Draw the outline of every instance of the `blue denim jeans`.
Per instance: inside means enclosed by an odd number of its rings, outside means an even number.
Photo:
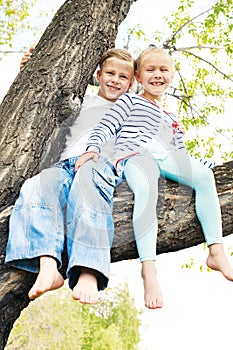
[[[99,290],[104,289],[108,283],[110,264],[110,253],[114,232],[114,225],[112,217],[112,208],[114,188],[121,181],[116,175],[112,164],[100,156],[98,162],[89,161],[81,167],[79,171],[75,174],[74,167],[77,157],[56,163],[53,167],[44,170],[39,174],[25,181],[14,207],[10,218],[9,235],[5,262],[15,267],[33,272],[39,272],[39,256],[52,256],[58,261],[58,267],[61,267],[63,250],[67,247],[68,261],[67,275],[71,289],[76,285],[80,272],[80,267],[84,266],[100,271],[100,277],[98,283]]]

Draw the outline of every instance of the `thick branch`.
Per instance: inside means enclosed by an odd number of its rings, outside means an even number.
[[[35,279],[34,275],[9,268],[4,264],[5,250],[8,233],[8,223],[10,208],[18,195],[20,187],[26,178],[30,177],[57,160],[64,146],[68,129],[79,111],[79,106],[72,101],[78,98],[81,104],[84,93],[103,52],[114,45],[118,27],[121,22],[126,16],[134,0],[67,0],[57,13],[36,47],[31,60],[18,75],[0,106],[0,153],[1,157],[0,168],[1,172],[0,203],[1,210],[0,223],[1,238],[0,257],[0,350],[4,349],[10,330],[21,311],[29,302],[27,295],[29,289]]]
[[[201,227],[195,213],[195,203],[194,194],[191,193],[189,188],[185,187],[161,178],[159,182],[159,197],[157,210],[159,230],[158,231],[157,254],[172,252],[194,246],[204,242],[204,238]],[[115,236],[112,251],[112,261],[134,258],[138,257],[135,245],[132,229],[132,220],[131,220],[133,204],[133,197],[125,183],[117,188],[114,208],[115,226]],[[214,171],[222,213],[223,225],[223,235],[225,236],[233,233],[232,229],[233,225],[233,160],[221,166],[214,167]]]

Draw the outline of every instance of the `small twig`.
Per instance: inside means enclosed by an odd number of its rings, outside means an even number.
[[[190,51],[185,50],[181,51],[184,52],[188,54],[193,56],[201,61],[202,61],[213,67],[213,68],[227,79],[233,82],[233,79],[229,76],[227,75],[218,68],[217,66],[210,62],[198,55],[197,55]]]
[[[202,49],[217,50],[222,50],[226,49],[223,47],[219,47],[203,46],[197,46],[199,45],[195,46],[185,47],[181,48],[183,47],[179,48],[175,48],[175,51],[182,51],[196,49]]]
[[[172,37],[164,42],[164,47],[169,48],[167,47],[169,42],[174,42],[176,37],[183,29],[185,27],[199,17],[208,12],[211,10],[212,10],[213,7],[210,8],[206,10],[194,17],[184,23],[172,36]]]

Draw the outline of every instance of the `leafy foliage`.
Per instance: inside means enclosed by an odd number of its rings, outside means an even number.
[[[158,46],[167,49],[174,59],[177,73],[173,85],[167,95],[167,103],[170,104],[171,97],[180,118],[189,132],[186,143],[190,153],[204,157],[216,157],[216,151],[223,162],[232,159],[232,153],[228,151],[233,147],[232,127],[229,123],[230,113],[225,110],[226,105],[232,103],[233,96],[232,91],[233,76],[232,72],[233,52],[232,44],[233,34],[233,0],[210,0],[203,9],[197,8],[195,0],[180,0],[179,4],[169,17],[164,18],[171,34],[165,37],[160,28],[156,28],[155,22],[154,40]],[[14,36],[24,27],[29,25],[27,21],[31,7],[39,0],[0,0],[1,21],[0,38],[0,52],[3,45],[11,47]],[[139,24],[128,30],[123,45],[136,55],[140,52],[140,48],[148,41],[141,25]]]
[[[213,157],[215,150],[221,148],[222,139],[233,140],[229,136],[227,128],[222,127],[222,116],[225,111],[225,104],[231,100],[233,78],[232,71],[232,60],[233,56],[232,43],[233,30],[232,19],[232,0],[224,1],[215,1],[213,5],[202,11],[201,13],[195,14],[193,9],[194,1],[191,0],[187,1],[181,0],[180,5],[169,20],[169,25],[172,33],[170,37],[164,41],[163,45],[175,58],[176,66],[179,77],[179,80],[173,94],[179,101],[178,108],[180,118],[184,121],[187,129],[192,129],[194,136],[192,140],[187,141],[187,146],[190,152],[200,156],[200,149],[204,149],[202,156]],[[219,143],[215,143],[215,138],[220,135],[224,135]],[[228,154],[228,161],[232,155]]]
[[[216,152],[221,155],[221,159],[226,161],[232,159],[232,153],[223,151],[223,144],[227,144],[228,149],[233,146],[232,127],[228,128],[231,115],[225,109],[226,105],[232,103],[232,92],[233,76],[232,72],[233,52],[232,44],[233,32],[233,16],[232,12],[233,4],[232,0],[209,1],[203,10],[196,7],[196,0],[180,0],[179,4],[170,16],[165,18],[171,34],[166,37],[155,26],[154,37],[155,44],[167,50],[173,57],[177,73],[167,97],[166,104],[175,104],[179,116],[188,131],[187,147],[191,153],[198,156],[213,157]],[[132,35],[132,46],[128,39],[127,46],[131,52],[136,38],[141,42],[146,40],[143,30],[140,26],[128,31]],[[227,116],[224,121],[223,115]]]
[[[33,350],[53,349],[60,350],[72,349],[79,350],[130,350],[137,349],[137,345],[139,341],[140,313],[134,305],[134,300],[130,295],[127,285],[123,285],[117,291],[109,289],[106,290],[106,297],[97,303],[95,306],[83,305],[71,298],[69,290],[66,286],[55,292],[47,294],[32,302],[29,306],[22,314],[15,324],[9,338],[6,350],[28,349]]]
[[[0,24],[0,52],[2,46],[12,47],[12,40],[17,33],[25,28],[29,26],[29,21],[26,20],[29,16],[29,12],[30,8],[34,5],[37,0],[29,0],[31,1],[25,0],[0,0],[0,19],[1,17]]]

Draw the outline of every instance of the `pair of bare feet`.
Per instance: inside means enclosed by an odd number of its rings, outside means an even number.
[[[155,262],[151,261],[146,261],[142,263],[142,276],[144,284],[144,302],[146,307],[150,309],[155,309],[163,307],[163,297],[159,286],[156,269]],[[216,243],[209,246],[209,254],[206,262],[207,266],[213,270],[221,272],[226,279],[233,282],[233,269],[230,263],[225,254],[223,244]]]
[[[63,278],[57,269],[57,262],[51,257],[40,257],[40,271],[37,278],[28,295],[31,300],[39,297],[46,292],[58,289],[63,286],[64,282]],[[146,307],[150,309],[158,309],[163,307],[163,298],[158,281],[156,267],[154,261],[146,261],[142,263],[142,272],[141,272],[144,285],[144,302]],[[72,294],[73,299],[77,300],[84,304],[94,304],[98,301],[97,273],[93,269],[83,268],[77,284],[73,289]],[[233,269],[225,254],[224,249],[222,244],[214,244],[209,247],[209,254],[206,262],[208,267],[214,270],[221,272],[226,279],[233,282]]]
[[[34,284],[30,290],[28,295],[31,300],[35,299],[47,292],[58,289],[63,286],[64,280],[57,268],[57,264],[56,260],[48,256],[40,257],[40,271]],[[151,309],[159,308],[163,306],[162,295],[159,286],[154,261],[147,261],[142,264],[142,276],[144,283],[145,306]],[[78,282],[72,292],[72,298],[79,301],[84,304],[94,304],[98,301],[97,272],[91,269],[86,268],[82,268]]]
[[[28,295],[31,300],[35,299],[39,297],[46,292],[58,289],[63,286],[64,280],[62,276],[59,272],[57,268],[57,264],[56,260],[51,257],[45,256],[40,258],[40,271],[34,284],[30,290]],[[84,304],[95,304],[98,300],[97,277],[97,272],[91,269],[83,268],[80,276],[78,282],[74,288],[72,294],[73,299],[78,300]]]

